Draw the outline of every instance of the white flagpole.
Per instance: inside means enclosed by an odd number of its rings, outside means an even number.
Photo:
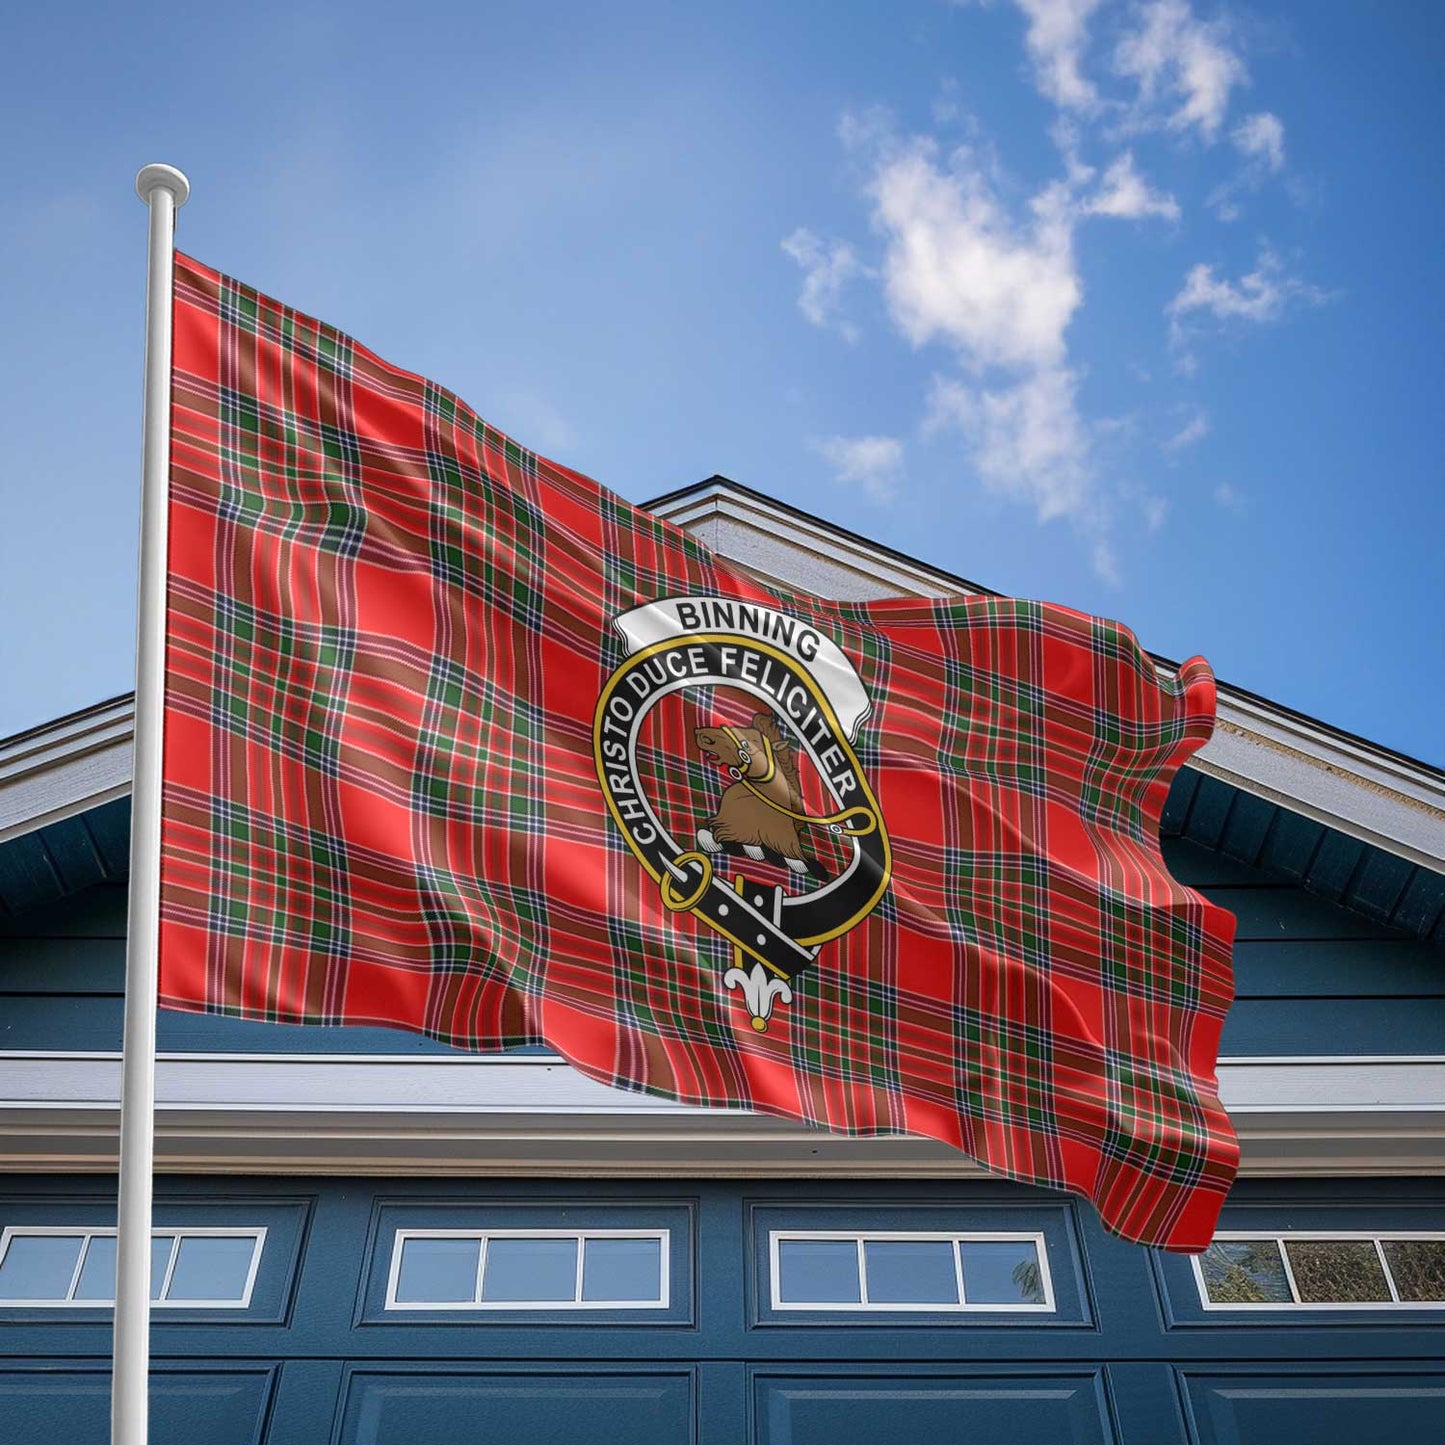
[[[158,980],[159,878],[172,339],[173,234],[176,210],[188,199],[189,181],[179,170],[155,163],[139,170],[136,191],[149,208],[149,220],[139,584],[138,589],[134,756],[120,1137],[116,1302],[114,1326],[111,1445],[147,1445],[151,1226],[154,1141],[155,1046]]]

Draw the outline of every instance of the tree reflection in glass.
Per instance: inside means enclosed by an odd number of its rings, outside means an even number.
[[[1274,1240],[1215,1240],[1201,1258],[1201,1266],[1209,1299],[1212,1304],[1289,1303],[1293,1300],[1278,1243]]]
[[[1373,1240],[1288,1240],[1285,1245],[1300,1301],[1304,1303],[1366,1303],[1389,1302],[1392,1296]]]
[[[1400,1301],[1413,1303],[1445,1302],[1445,1240],[1385,1240],[1383,1247]]]

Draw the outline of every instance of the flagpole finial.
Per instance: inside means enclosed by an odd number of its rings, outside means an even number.
[[[153,163],[143,166],[137,174],[135,185],[139,198],[149,206],[154,190],[165,189],[172,194],[174,206],[178,208],[186,202],[190,191],[189,179],[178,169],[165,164]]]

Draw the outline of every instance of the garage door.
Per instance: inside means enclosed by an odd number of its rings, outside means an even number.
[[[423,1445],[502,1440],[584,1445],[759,1441],[771,1445],[849,1445],[908,1438],[1007,1445],[1206,1442],[1210,1445],[1354,1445],[1373,1439],[1440,1439],[1445,1397],[1445,1217],[1438,1182],[1240,1184],[1210,1254],[1197,1261],[1140,1250],[1103,1235],[1088,1208],[1062,1196],[1005,1185],[647,1181],[192,1180],[160,1180],[153,1259],[153,1440],[217,1445]],[[106,1440],[114,1213],[106,1182],[39,1177],[10,1181],[0,1193],[0,1420],[12,1445]]]

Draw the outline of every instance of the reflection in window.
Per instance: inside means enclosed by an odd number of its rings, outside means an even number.
[[[0,1306],[13,1305],[110,1307],[114,1304],[116,1265],[115,1229],[69,1230],[49,1227],[7,1228],[0,1237]],[[265,1235],[264,1228],[250,1229],[184,1229],[152,1233],[150,1292],[154,1305],[188,1308],[245,1308],[249,1301]]]
[[[664,1231],[399,1230],[396,1234],[386,1309],[479,1309],[667,1308],[668,1304],[667,1235]]]
[[[653,1238],[594,1238],[585,1240],[582,1300],[588,1303],[611,1303],[646,1304],[661,1300],[663,1296],[661,1275],[662,1253],[660,1240]]]
[[[960,1301],[952,1241],[926,1241],[872,1240],[863,1242],[869,1301],[875,1304],[956,1304]]]
[[[487,1243],[482,1292],[482,1302],[501,1303],[541,1302],[550,1303],[573,1302],[577,1292],[577,1259],[579,1242],[578,1238],[519,1237],[490,1239]]]
[[[1037,1252],[1031,1241],[960,1242],[960,1252],[962,1257],[966,1295],[969,1301],[980,1304],[1015,1305],[1043,1305],[1045,1301],[1041,1270]]]
[[[480,1245],[477,1238],[410,1238],[402,1241],[399,1268],[393,1294],[399,1303],[437,1302],[442,1303],[470,1303],[475,1297]]]
[[[1354,1233],[1282,1236],[1251,1233],[1219,1236],[1193,1264],[1205,1308],[1382,1308],[1429,1305],[1445,1308],[1445,1236],[1428,1237]]]
[[[1372,1240],[1289,1240],[1285,1245],[1299,1300],[1303,1303],[1339,1303],[1390,1302],[1391,1296],[1380,1255]]]
[[[1278,1240],[1215,1241],[1205,1253],[1202,1264],[1209,1300],[1219,1304],[1287,1303],[1293,1299]]]
[[[1445,1301],[1445,1239],[1387,1240],[1382,1241],[1383,1252],[1400,1301],[1414,1303]]]
[[[72,1280],[85,1244],[85,1235],[42,1235],[12,1235],[0,1265],[0,1299],[35,1301],[65,1300],[70,1293]]]
[[[779,1296],[786,1303],[829,1304],[855,1304],[861,1302],[861,1291],[857,1240],[810,1240],[790,1239],[779,1242]]]
[[[772,1267],[772,1300],[774,1309],[967,1310],[1053,1310],[1044,1239],[1034,1234],[953,1235],[927,1232],[858,1234],[829,1231],[774,1231],[770,1234]]]

